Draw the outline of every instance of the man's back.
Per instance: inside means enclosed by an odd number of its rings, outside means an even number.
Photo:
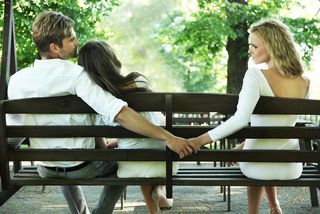
[[[84,72],[82,67],[74,64],[66,60],[56,59],[48,60],[36,60],[34,66],[26,68],[18,72],[11,77],[8,88],[8,95],[9,99],[16,99],[36,97],[46,97],[70,95],[71,94],[80,96],[85,101],[98,112],[102,114],[106,118],[113,118],[119,110],[126,104],[115,98],[95,84],[92,83],[86,72]],[[90,115],[84,114],[35,115],[8,115],[8,123],[13,124],[42,125],[92,125]],[[95,143],[93,138],[55,138],[51,139],[31,138],[30,143],[32,148],[95,148]],[[47,166],[57,166],[68,167],[76,165],[82,162],[42,162]]]
[[[8,88],[8,95],[9,99],[16,99],[36,97],[44,97],[61,96],[75,94],[76,84],[78,77],[81,75],[82,67],[71,63],[65,60],[55,59],[49,60],[36,60],[34,66],[23,69],[11,77]],[[8,122],[16,124],[35,125],[91,125],[90,115],[80,114],[41,115],[29,114],[24,115],[8,115]],[[30,144],[32,148],[95,148],[94,138],[55,138],[51,139],[35,138],[30,139]],[[82,162],[44,162],[43,164],[47,166],[57,166],[57,165],[65,167],[76,165]]]
[[[14,99],[36,97],[61,96],[69,94],[75,94],[75,91],[74,91],[77,78],[82,72],[83,68],[70,62],[66,60],[56,59],[52,59],[48,60],[36,60],[33,66],[23,69],[12,76],[9,83],[8,89],[8,93],[9,99]]]

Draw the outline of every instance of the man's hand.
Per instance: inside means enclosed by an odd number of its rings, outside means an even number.
[[[197,137],[193,138],[191,138],[187,140],[189,145],[193,148],[193,152],[196,153],[200,147],[205,145],[206,144],[211,143],[212,141],[208,133],[205,133]]]
[[[188,144],[186,139],[174,136],[171,136],[170,138],[165,141],[165,144],[172,150],[178,154],[180,158],[183,158],[188,155],[192,154],[192,153],[194,149],[191,145]]]
[[[156,126],[148,121],[143,117],[129,107],[123,107],[117,115],[115,119],[120,125],[132,131],[154,139],[164,140],[166,145],[175,152],[179,154],[180,158],[182,158],[192,153],[193,149],[191,145],[189,145],[185,139],[177,137],[173,135],[164,129],[160,127]]]
[[[198,149],[202,146],[198,138],[189,138],[188,140],[187,138],[187,143],[193,148],[193,152],[196,153],[197,153]]]

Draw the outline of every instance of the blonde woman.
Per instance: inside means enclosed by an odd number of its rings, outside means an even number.
[[[293,98],[307,98],[309,89],[309,81],[306,77],[302,76],[303,72],[298,52],[295,48],[293,39],[287,26],[277,20],[267,19],[269,20],[262,20],[252,25],[249,30],[249,53],[252,59],[255,64],[267,64],[267,69],[251,68],[246,72],[240,94],[236,113],[231,118],[221,125],[210,131],[198,137],[190,139],[189,143],[198,147],[225,137],[245,127],[250,121],[252,126],[294,126],[297,119],[297,115],[252,115],[254,109],[258,101],[260,96],[282,97]],[[302,172],[302,163],[270,163],[240,162],[240,168],[244,175],[250,178],[264,180],[286,180],[298,178]],[[248,214],[258,214],[259,208],[264,192],[266,192],[269,204],[271,214],[281,214],[282,212],[277,196],[277,192],[276,187],[270,186],[250,186],[247,188],[248,198]],[[247,139],[236,148],[241,149],[270,149],[299,150],[299,144],[297,139]]]

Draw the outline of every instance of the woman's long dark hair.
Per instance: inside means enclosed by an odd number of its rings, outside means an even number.
[[[137,87],[137,82],[142,82],[145,84],[149,84],[146,82],[137,80],[138,77],[143,77],[143,79],[147,79],[141,74],[136,72],[131,73],[124,77],[120,72],[121,68],[121,63],[118,59],[113,50],[106,42],[102,41],[90,41],[83,46],[79,51],[78,64],[84,67],[84,68],[94,82],[104,89],[108,91],[112,94],[117,97],[123,98],[124,95],[131,92],[149,92],[150,90],[144,87]]]

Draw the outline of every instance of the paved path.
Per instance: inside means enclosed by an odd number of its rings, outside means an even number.
[[[222,201],[224,200],[219,187],[174,187],[174,207],[169,211],[164,211],[160,213],[165,214],[169,213],[178,214],[210,214],[215,213],[219,214],[224,213],[237,214],[246,213],[246,191],[245,187],[232,187],[231,204],[231,212],[227,212],[227,203]],[[66,214],[70,213],[58,187],[47,187],[43,193],[41,186],[24,187],[15,195],[4,204],[0,209],[0,213],[7,214]],[[311,208],[308,188],[302,187],[279,187],[279,197],[283,210],[285,214],[320,214],[320,208]],[[142,214],[147,213],[139,187],[130,185],[127,189],[127,198],[124,204],[124,209],[120,211],[120,203],[117,204],[114,214]],[[90,187],[83,187],[90,209],[94,207],[101,191],[101,187]],[[261,214],[265,214],[269,213],[268,207],[265,199],[261,207]]]
[[[179,214],[181,213],[196,214],[201,213],[205,214],[214,213],[228,213],[233,214],[246,213],[246,195],[245,188],[241,187],[233,187],[231,199],[231,212],[226,212],[227,206],[226,202],[222,201],[222,194],[219,193],[220,188],[216,187],[174,187],[174,195],[175,199],[173,208],[170,211],[160,212],[164,214],[169,213]],[[9,214],[62,214],[69,213],[68,209],[64,200],[61,196],[59,187],[47,187],[44,193],[41,186],[36,187],[25,187],[21,190],[0,208],[0,213]],[[320,208],[311,208],[309,198],[309,193],[307,188],[296,188],[288,187],[279,189],[280,199],[284,213],[295,214],[320,213]],[[129,213],[140,214],[147,213],[139,187],[131,187],[127,188],[127,198],[124,204],[124,209],[120,211],[120,203],[118,203],[114,213],[120,214]],[[98,199],[101,187],[84,187],[84,191],[87,197],[88,204],[92,210],[95,204]],[[260,209],[262,214],[268,214],[268,209],[265,199]]]

